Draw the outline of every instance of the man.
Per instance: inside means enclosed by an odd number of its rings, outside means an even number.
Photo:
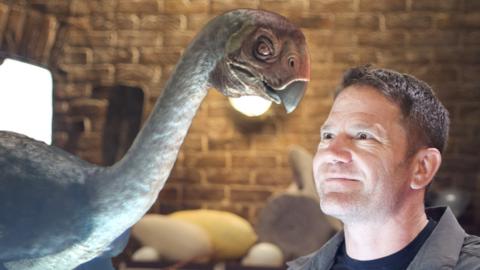
[[[337,91],[332,109],[320,132],[321,138],[313,163],[315,181],[320,198],[321,211],[342,220],[345,229],[336,235],[318,251],[289,263],[289,269],[366,269],[370,270],[381,269],[395,270],[400,269],[416,270],[451,269],[480,269],[480,238],[466,234],[456,220],[450,209],[443,207],[424,210],[423,204],[426,190],[440,166],[448,135],[449,121],[448,112],[427,84],[409,75],[364,65],[347,71]]]

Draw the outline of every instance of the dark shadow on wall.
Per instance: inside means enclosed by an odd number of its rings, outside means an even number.
[[[108,100],[109,102],[106,119],[103,131],[102,153],[104,165],[111,165],[120,159],[127,151],[133,142],[141,126],[143,112],[144,96],[142,89],[136,87],[120,86],[115,86],[108,91]]]

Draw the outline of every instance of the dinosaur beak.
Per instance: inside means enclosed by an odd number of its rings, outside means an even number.
[[[294,111],[303,97],[306,89],[307,87],[307,81],[295,81],[291,83],[284,89],[284,90],[276,92],[276,93],[280,98],[285,109],[287,113],[290,113]]]

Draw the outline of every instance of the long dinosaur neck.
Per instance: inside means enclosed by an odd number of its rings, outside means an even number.
[[[192,43],[178,64],[153,110],[131,147],[122,160],[98,174],[93,180],[90,191],[95,210],[98,214],[99,218],[98,222],[112,223],[112,227],[126,229],[132,225],[146,213],[157,197],[168,177],[176,159],[180,148],[198,108],[207,93],[209,73],[214,69],[217,62],[223,57],[225,45],[229,36],[240,28],[242,24],[237,18],[225,17],[212,21]]]

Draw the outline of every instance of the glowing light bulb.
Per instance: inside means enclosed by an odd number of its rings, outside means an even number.
[[[237,98],[229,98],[230,104],[238,111],[247,116],[252,117],[259,116],[265,113],[271,106],[272,102],[260,97],[256,96],[244,96]]]

